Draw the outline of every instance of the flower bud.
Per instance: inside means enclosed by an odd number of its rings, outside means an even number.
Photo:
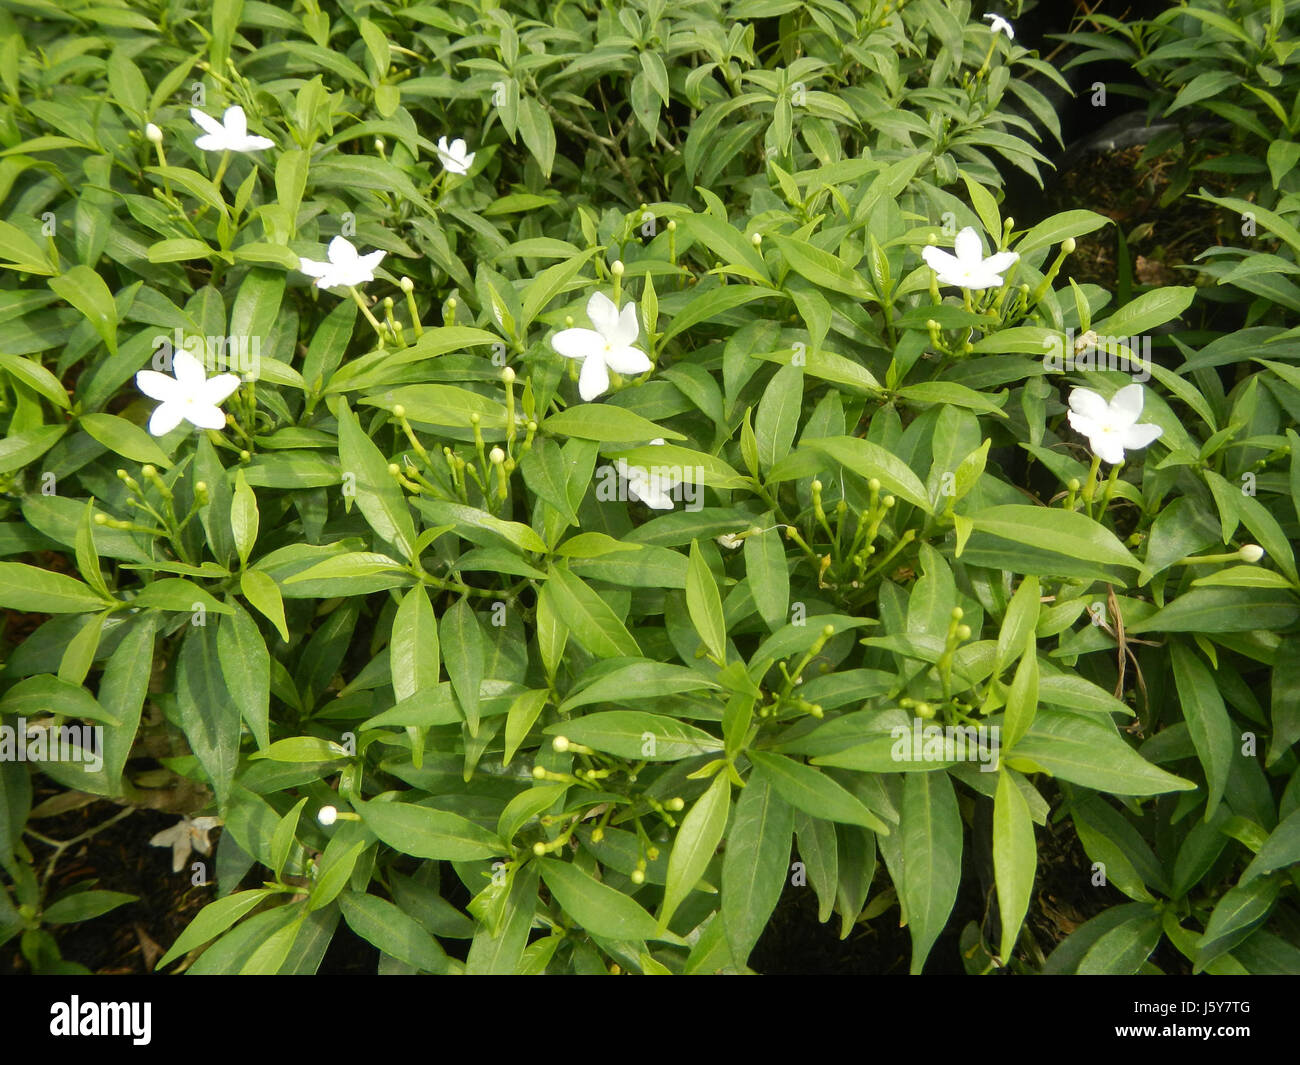
[[[502,372],[502,379],[507,384],[513,384],[516,379],[516,373],[513,368],[506,366]]]
[[[1061,249],[1064,254],[1072,254],[1076,249],[1077,245],[1076,240],[1072,237],[1068,238],[1062,242]]]
[[[163,134],[161,129],[154,123],[148,123],[145,128],[145,137],[152,143],[156,145],[161,143],[163,139]]]
[[[680,797],[675,797],[668,800],[665,804],[665,808],[671,811],[676,812],[683,810],[685,805],[684,800]]]
[[[499,447],[493,447],[489,453],[489,462],[493,465],[501,465],[505,460],[505,452]]]
[[[405,407],[400,404],[395,404],[392,410],[394,416],[400,419],[405,417]]]
[[[971,639],[972,631],[969,625],[963,624],[957,627],[956,634],[958,639],[963,641]]]
[[[539,765],[535,765],[532,771],[532,775],[534,779],[540,780],[546,778],[547,771],[545,768]]]
[[[320,824],[327,827],[332,825],[336,822],[338,814],[337,808],[331,805],[321,807],[318,813],[318,820]]]
[[[634,869],[630,875],[629,878],[633,884],[639,885],[644,883],[645,879],[645,875],[643,871],[639,869]]]
[[[1238,552],[1239,557],[1244,561],[1248,563],[1257,563],[1261,560],[1265,553],[1259,545],[1253,544],[1248,544],[1240,548]]]
[[[754,233],[751,237],[751,243],[757,248],[761,246],[762,240],[762,235],[759,233]]]
[[[557,752],[562,753],[566,752],[569,748],[569,742],[568,738],[562,735],[558,735],[553,738],[552,745],[553,749]]]
[[[399,286],[403,292],[408,294],[412,292],[415,286],[413,281],[407,276],[402,276],[399,281]]]
[[[616,277],[622,277],[625,271],[625,266],[621,260],[616,260],[610,265],[611,274]]]

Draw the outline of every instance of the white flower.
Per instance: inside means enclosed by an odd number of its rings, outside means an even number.
[[[639,336],[639,324],[635,305],[629,301],[620,311],[609,298],[598,292],[589,299],[586,312],[596,329],[571,328],[560,331],[551,340],[553,348],[564,357],[583,360],[579,381],[579,392],[583,401],[591,401],[609,389],[609,368],[624,375],[634,375],[652,369],[648,356],[634,345]]]
[[[160,144],[163,139],[163,134],[161,129],[154,123],[148,123],[145,128],[145,133],[146,139],[155,144]]]
[[[162,831],[153,836],[150,841],[151,846],[171,847],[173,851],[173,873],[180,872],[184,867],[193,849],[206,856],[211,854],[211,844],[208,837],[209,832],[222,823],[218,817],[201,817],[192,819],[186,815],[174,827]]]
[[[356,248],[344,236],[336,236],[331,241],[327,250],[328,261],[323,262],[301,258],[299,270],[316,278],[316,285],[323,289],[339,286],[348,287],[374,280],[373,272],[385,255],[384,250],[376,251],[363,256],[359,255]]]
[[[205,151],[220,151],[249,152],[275,146],[269,138],[248,135],[246,117],[242,107],[236,105],[227,109],[220,124],[210,116],[196,108],[191,108],[191,118],[206,132],[195,140],[195,146]]]
[[[1010,22],[996,14],[985,14],[983,18],[991,21],[991,29],[994,34],[1001,32],[1006,34],[1009,39],[1014,39],[1014,31]]]
[[[1098,393],[1085,388],[1074,388],[1070,394],[1068,420],[1073,429],[1088,438],[1094,454],[1104,461],[1114,464],[1124,462],[1124,451],[1146,447],[1162,434],[1162,428],[1153,424],[1137,424],[1143,408],[1144,392],[1141,384],[1133,383],[1118,390],[1108,404]]]
[[[1017,252],[999,252],[987,258],[983,258],[980,238],[972,227],[966,227],[957,234],[954,247],[955,255],[928,244],[922,251],[922,259],[936,272],[939,282],[975,291],[999,287],[1004,283],[1000,275],[1020,258]]]
[[[731,550],[737,549],[743,546],[743,539],[735,533],[727,533],[716,538],[716,542],[720,545]]]
[[[627,482],[629,496],[644,503],[654,509],[672,509],[674,505],[670,492],[681,481],[668,470],[655,467],[649,470],[643,467],[629,465],[624,458],[617,459],[617,471]],[[666,443],[662,437],[649,441],[652,446],[661,446]]]
[[[1258,545],[1254,544],[1248,544],[1241,547],[1238,552],[1239,557],[1244,561],[1251,564],[1258,563],[1263,557],[1265,553],[1263,549]]]
[[[318,820],[320,824],[327,827],[332,825],[337,821],[338,812],[336,807],[330,805],[322,807],[318,813]]]
[[[467,173],[473,163],[476,153],[466,151],[466,142],[462,139],[458,138],[449,145],[445,136],[439,139],[436,148],[439,159],[445,169],[454,174],[463,175]]]
[[[173,378],[155,370],[143,370],[136,374],[136,386],[146,395],[161,402],[150,417],[149,432],[155,436],[162,436],[178,426],[183,420],[203,429],[222,429],[226,424],[226,418],[219,405],[239,387],[240,376],[226,372],[208,380],[203,364],[189,352],[178,349],[172,357]]]

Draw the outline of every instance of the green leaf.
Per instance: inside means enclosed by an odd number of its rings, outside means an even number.
[[[0,440],[0,474],[6,474],[26,466],[51,449],[66,433],[66,426],[56,425],[42,425],[20,432],[11,434]]]
[[[400,487],[389,472],[389,464],[361,428],[345,400],[338,401],[339,457],[345,477],[349,473],[354,474],[356,502],[371,527],[381,539],[395,544],[407,558],[413,560],[416,535],[410,510]]]
[[[754,428],[761,468],[766,471],[789,453],[797,433],[803,398],[803,366],[791,364],[781,367],[775,374],[760,400],[754,423]]]
[[[817,769],[779,754],[751,750],[748,755],[753,763],[757,777],[767,781],[786,802],[809,815],[829,820],[868,828],[883,835],[889,835],[889,827],[847,790]]]
[[[816,449],[863,478],[877,478],[888,492],[918,507],[927,513],[932,513],[932,506],[927,498],[924,486],[914,472],[899,458],[880,446],[867,440],[853,437],[840,436],[800,441],[800,448]]]
[[[57,900],[46,907],[42,915],[44,923],[55,925],[75,923],[92,919],[128,903],[138,901],[138,896],[118,892],[101,890],[88,890],[71,894]]]
[[[483,635],[477,618],[467,599],[462,599],[443,614],[439,626],[439,644],[448,675],[458,703],[464,714],[471,737],[477,735],[479,726],[479,690],[483,677],[485,658]]]
[[[1007,693],[1004,725],[1005,735],[1002,741],[1009,747],[1013,747],[1032,725],[1037,710],[1039,674],[1035,644],[1031,643],[1023,655]]]
[[[273,833],[271,843],[271,869],[278,881],[282,877],[293,847],[301,813],[308,800],[308,796],[303,796],[279,821]],[[278,744],[264,753],[269,756]]]
[[[597,679],[572,692],[560,705],[559,712],[564,715],[581,706],[602,702],[618,703],[643,699],[661,699],[669,695],[705,689],[716,689],[720,686],[692,669],[667,663],[643,661],[632,663],[601,674]]]
[[[1210,962],[1243,940],[1266,920],[1278,898],[1282,883],[1278,876],[1256,877],[1231,888],[1222,895],[1215,904],[1204,933],[1197,946],[1197,956],[1194,972],[1199,972]]]
[[[85,613],[100,610],[110,603],[94,593],[89,587],[72,577],[20,563],[0,562],[0,607],[21,612],[48,613]]]
[[[396,700],[400,702],[419,691],[434,687],[439,683],[440,660],[440,645],[437,621],[426,590],[422,585],[415,585],[403,596],[393,617],[389,651],[390,673]]]
[[[1004,768],[999,774],[993,816],[993,860],[1001,923],[1001,942],[999,953],[1004,963],[1009,961],[1031,898],[1037,863],[1037,854],[1031,816],[1027,802],[1011,772]]]
[[[475,823],[457,814],[405,803],[372,801],[364,803],[357,801],[354,805],[367,827],[385,843],[402,853],[421,858],[460,861],[471,861],[499,856],[509,849],[496,837]]]
[[[1005,757],[1028,760],[1055,776],[1098,790],[1120,795],[1151,795],[1174,791],[1195,790],[1192,782],[1168,773],[1149,763],[1123,740],[1108,721],[1040,708],[1030,730]]]
[[[1083,514],[1058,509],[1020,504],[1006,504],[988,508],[969,515],[975,529],[1019,543],[1045,548],[1055,553],[1102,564],[1141,568],[1141,564],[1110,531]]]
[[[750,590],[759,613],[769,630],[774,632],[786,623],[790,599],[790,574],[780,531],[772,526],[775,521],[769,512],[758,524],[765,531],[745,537],[743,544],[743,551]]]
[[[1236,750],[1233,727],[1213,674],[1192,649],[1181,643],[1172,643],[1171,650],[1173,672],[1184,717],[1199,759],[1206,773],[1208,792],[1204,820],[1210,821],[1222,798]]]
[[[662,938],[659,922],[631,898],[588,875],[572,863],[544,858],[540,863],[542,877],[555,900],[577,925],[592,935],[617,940],[640,940]]]
[[[944,771],[906,774],[904,781],[900,831],[903,860],[902,892],[913,948],[910,972],[914,975],[920,974],[934,944],[946,924],[955,901],[960,880],[963,843],[962,823],[950,777]]]
[[[723,860],[721,920],[725,923],[728,942],[737,966],[743,966],[762,933],[781,896],[790,857],[794,823],[794,811],[765,780],[752,777],[738,800]]]
[[[392,903],[372,895],[349,890],[339,895],[338,900],[343,916],[352,930],[386,954],[418,969],[435,974],[447,974],[454,965],[432,936],[412,917]]]
[[[269,620],[276,628],[283,641],[288,642],[290,638],[284,611],[283,598],[278,584],[266,573],[249,568],[240,574],[240,590],[249,603]]]
[[[718,772],[710,786],[691,808],[682,821],[670,852],[664,897],[659,918],[659,926],[665,929],[677,909],[698,883],[722,839],[730,810],[730,782],[725,772]]]
[[[182,644],[176,671],[176,702],[180,723],[191,749],[213,785],[219,805],[225,807],[238,759],[240,740],[240,710],[232,704],[221,667],[217,634],[225,619],[220,619],[216,623],[202,626],[191,626]]]
[[[720,664],[725,664],[727,643],[726,625],[719,590],[696,541],[692,539],[685,591],[688,612],[694,626],[714,660]]]
[[[1160,914],[1148,908],[1129,916],[1117,926],[1106,931],[1088,950],[1079,963],[1077,975],[1130,975],[1138,972],[1159,943],[1162,935]]]
[[[112,355],[117,355],[117,339],[118,313],[113,295],[101,277],[90,266],[78,265],[71,268],[60,276],[51,278],[48,282],[50,288],[61,298],[81,312],[90,322],[95,331],[103,340]]]
[[[1300,602],[1293,593],[1283,590],[1221,587],[1198,587],[1180,595],[1166,606],[1144,619],[1127,626],[1127,631],[1134,635],[1149,632],[1188,632],[1211,633],[1288,629],[1300,616]]]
[[[602,403],[585,403],[562,411],[543,420],[539,428],[543,433],[611,443],[644,442],[659,438],[675,440],[687,439],[681,434],[661,427],[653,422],[625,408]]]
[[[233,604],[233,615],[217,622],[217,653],[220,674],[228,693],[227,699],[235,705],[241,718],[247,723],[259,749],[265,750],[269,745],[269,709],[271,666],[270,653],[256,623],[250,615],[237,604]]]
[[[248,485],[243,468],[237,468],[231,506],[230,518],[235,546],[242,566],[246,564],[257,537],[259,525],[259,513],[255,495]]]
[[[774,234],[770,237],[793,271],[819,287],[847,295],[860,301],[875,300],[875,295],[871,289],[853,269],[837,257],[807,242],[791,237]]]
[[[155,970],[161,969],[169,963],[218,936],[255,908],[259,903],[275,893],[265,888],[238,892],[216,900],[203,907],[169,949],[155,965]]]
[[[549,735],[563,735],[571,741],[632,761],[673,761],[723,750],[723,742],[700,728],[667,717],[642,711],[616,710],[594,713],[550,725],[543,731]]]
[[[562,566],[552,565],[548,570],[549,578],[542,591],[541,596],[552,601],[557,616],[562,619],[575,639],[589,652],[598,657],[641,657],[641,651],[635,640],[609,605],[585,583]]]

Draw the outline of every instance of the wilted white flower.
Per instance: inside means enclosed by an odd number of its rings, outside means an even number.
[[[618,474],[625,479],[629,496],[644,503],[654,509],[672,509],[674,505],[670,490],[680,482],[671,472],[657,468],[649,470],[643,467],[629,465],[624,458],[617,459]],[[662,437],[649,442],[656,447],[666,444]]]
[[[243,153],[273,147],[275,142],[267,138],[248,134],[246,117],[242,107],[236,105],[227,109],[220,124],[210,116],[196,108],[191,108],[191,118],[206,132],[195,139],[195,146],[205,151],[230,151]]]
[[[327,250],[328,261],[316,261],[301,257],[299,270],[317,279],[315,284],[322,289],[340,286],[348,287],[374,280],[374,270],[385,256],[384,250],[376,251],[363,256],[358,254],[357,250],[344,236],[336,236],[331,241]]]
[[[467,145],[463,139],[457,138],[448,145],[445,135],[439,139],[436,148],[439,159],[445,169],[454,174],[463,175],[467,173],[473,163],[476,153],[466,151]]]
[[[634,345],[639,336],[639,326],[635,305],[630,302],[620,311],[608,297],[597,291],[589,300],[586,311],[596,329],[570,328],[561,331],[552,338],[552,347],[561,355],[583,361],[579,379],[579,394],[584,401],[591,401],[605,392],[610,384],[608,370],[612,369],[620,374],[635,375],[651,369],[652,365],[647,355]]]
[[[999,15],[990,13],[983,16],[983,18],[991,21],[991,29],[995,34],[999,32],[1005,33],[1009,39],[1014,39],[1014,31],[1011,23]]]
[[[965,227],[956,235],[954,247],[955,255],[928,244],[922,251],[922,259],[936,272],[939,282],[975,291],[999,287],[1004,283],[1000,275],[1020,258],[1017,252],[999,252],[987,258],[983,257],[980,239],[973,227]]]
[[[211,854],[211,844],[207,834],[222,823],[219,817],[201,817],[192,819],[188,816],[183,816],[181,820],[171,828],[162,831],[153,836],[150,841],[150,846],[171,847],[173,851],[173,872],[180,872],[184,867],[193,849],[206,856]]]
[[[721,546],[733,550],[737,549],[743,546],[743,539],[735,533],[727,533],[716,538],[716,542]]]
[[[179,350],[172,357],[173,378],[155,370],[144,370],[137,373],[135,382],[142,393],[161,402],[150,417],[149,432],[155,436],[162,436],[178,426],[183,420],[203,429],[222,429],[226,423],[226,418],[219,405],[234,392],[241,382],[237,374],[224,373],[208,379],[202,362],[187,351]]]
[[[1133,383],[1118,390],[1108,403],[1100,394],[1085,388],[1074,388],[1070,394],[1068,420],[1073,429],[1088,438],[1091,449],[1101,460],[1114,464],[1123,462],[1125,450],[1145,448],[1162,434],[1162,428],[1153,424],[1137,424],[1143,408],[1144,392],[1141,384]]]

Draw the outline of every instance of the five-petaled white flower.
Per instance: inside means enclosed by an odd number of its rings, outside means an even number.
[[[240,376],[226,372],[208,379],[202,362],[187,351],[179,350],[172,357],[173,378],[154,370],[143,370],[136,374],[136,386],[146,395],[161,402],[150,418],[148,429],[153,436],[162,436],[174,429],[184,420],[200,428],[217,430],[226,426],[226,417],[219,406],[240,385]]]
[[[552,338],[552,346],[561,355],[583,361],[579,379],[579,394],[584,401],[591,401],[609,389],[609,368],[623,375],[634,375],[650,370],[652,365],[647,355],[634,345],[639,336],[639,324],[635,305],[629,301],[620,311],[609,298],[599,292],[592,294],[586,312],[596,329],[574,328],[563,329]]]
[[[219,817],[200,817],[192,819],[186,815],[174,826],[154,835],[150,841],[151,846],[171,847],[173,851],[173,873],[180,872],[184,867],[193,849],[206,856],[211,854],[211,844],[207,834],[222,823]]]
[[[631,466],[621,458],[616,461],[619,475],[625,479],[629,496],[644,503],[654,509],[673,509],[674,503],[671,494],[671,489],[681,482],[669,468],[654,467],[650,469],[637,466]],[[652,446],[661,446],[666,443],[662,437],[649,441]]]
[[[231,151],[244,153],[274,147],[272,139],[248,134],[246,117],[242,107],[236,105],[227,109],[220,124],[210,116],[196,108],[191,108],[191,118],[206,132],[195,139],[195,146],[205,151]]]
[[[1014,31],[1011,23],[999,15],[990,13],[984,15],[983,18],[991,21],[991,29],[994,34],[1001,32],[1006,34],[1009,39],[1014,39]]]
[[[467,145],[463,139],[457,138],[448,145],[446,136],[440,138],[436,146],[438,157],[445,169],[454,174],[463,175],[467,173],[474,160],[476,153],[466,151]]]
[[[385,256],[385,252],[381,250],[364,255],[359,255],[356,248],[344,236],[336,236],[331,241],[327,250],[328,261],[316,261],[301,257],[299,270],[317,279],[315,284],[322,289],[339,286],[348,287],[374,280],[374,270]]]
[[[1078,432],[1087,437],[1094,454],[1108,463],[1117,464],[1123,462],[1125,450],[1145,448],[1163,433],[1160,427],[1151,423],[1137,424],[1145,402],[1142,384],[1133,383],[1118,390],[1109,402],[1096,392],[1082,387],[1074,388],[1069,397],[1068,423]]]
[[[956,235],[954,247],[955,255],[928,244],[922,251],[922,259],[936,272],[939,282],[975,291],[999,287],[1004,283],[1000,275],[1020,258],[1017,252],[998,252],[987,258],[983,257],[980,238],[972,227],[965,227]]]

